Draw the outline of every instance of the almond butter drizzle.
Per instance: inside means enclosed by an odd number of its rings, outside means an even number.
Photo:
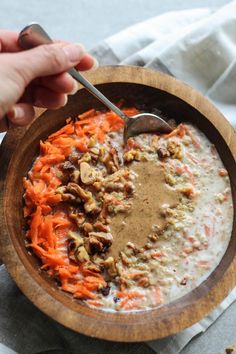
[[[133,163],[130,168],[138,175],[134,181],[135,191],[132,201],[132,206],[128,213],[120,213],[112,218],[111,227],[113,238],[113,243],[108,254],[116,258],[119,254],[119,252],[123,250],[128,241],[134,243],[137,247],[144,246],[147,242],[147,236],[153,232],[152,226],[157,224],[160,229],[164,229],[166,226],[166,219],[161,214],[162,206],[167,205],[171,208],[176,207],[179,202],[180,194],[173,188],[168,186],[165,182],[164,175],[164,171],[162,166],[153,161]]]

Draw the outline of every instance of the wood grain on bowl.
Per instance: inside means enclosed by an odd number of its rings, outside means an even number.
[[[103,106],[81,87],[77,94],[71,97],[66,107],[56,111],[45,111],[26,129],[19,129],[9,132],[5,138],[1,147],[1,167],[0,174],[1,192],[0,196],[1,218],[0,255],[14,280],[27,297],[40,309],[49,316],[66,326],[78,332],[103,339],[129,342],[149,340],[160,338],[173,334],[190,326],[201,319],[223,300],[236,283],[236,230],[235,221],[229,246],[221,262],[208,279],[190,293],[175,301],[156,309],[131,314],[102,312],[87,307],[79,301],[72,300],[71,296],[58,290],[53,281],[40,271],[37,259],[27,253],[24,243],[23,203],[22,199],[23,191],[22,179],[31,167],[33,160],[38,153],[39,141],[60,128],[68,117],[74,117],[92,107],[99,109]],[[236,138],[234,130],[218,110],[205,98],[193,89],[173,78],[158,72],[136,67],[105,67],[87,75],[93,84],[98,85],[99,89],[111,99],[116,102],[123,98],[131,105],[139,103],[151,109],[158,108],[167,118],[173,118],[179,122],[183,120],[191,122],[199,127],[215,145],[230,176],[232,192],[234,201],[236,194],[236,162]]]

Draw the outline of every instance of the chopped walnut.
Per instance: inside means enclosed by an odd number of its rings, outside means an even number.
[[[171,156],[172,157],[178,159],[182,159],[183,156],[182,151],[182,147],[180,143],[178,141],[174,140],[169,140],[167,143],[167,148]]]
[[[85,201],[84,208],[86,213],[91,213],[95,214],[96,212],[96,214],[100,212],[101,210],[97,205],[95,199],[94,199],[91,197],[86,203]]]
[[[126,162],[130,162],[134,160],[139,161],[141,160],[141,152],[138,150],[132,149],[124,153],[124,161]]]
[[[91,232],[93,229],[93,225],[90,223],[86,222],[83,224],[83,228],[86,233]]]
[[[81,164],[83,162],[90,162],[91,160],[91,156],[89,152],[86,152],[86,153],[82,155],[82,157],[78,160],[78,164]]]
[[[111,154],[107,155],[109,156],[104,162],[104,164],[106,168],[108,173],[112,173],[116,172],[119,168],[119,164],[117,168],[117,163],[119,162],[114,162],[114,158],[112,157],[115,157]],[[115,156],[117,156],[116,154]]]
[[[90,149],[90,153],[94,154],[95,155],[99,155],[99,149],[94,147]]]
[[[81,246],[77,248],[74,253],[75,257],[76,260],[80,263],[88,262],[89,260],[89,256],[84,246]]]
[[[70,218],[76,222],[77,226],[79,226],[83,224],[85,220],[85,214],[81,212],[78,212],[75,208],[71,207],[69,208],[69,212],[68,214]]]
[[[80,175],[80,171],[79,170],[75,170],[71,173],[70,177],[70,181],[77,183],[79,182]]]
[[[191,187],[193,186],[184,186],[179,188],[178,187],[178,191],[179,191],[189,198],[193,198],[195,196],[195,192],[193,188]]]
[[[94,137],[92,137],[94,136],[90,137],[88,145],[91,149],[96,143],[96,141]]]
[[[104,258],[101,258],[105,256],[103,254],[97,255],[99,254],[95,254],[91,256],[91,260],[95,266],[100,267],[98,268],[103,269],[104,265],[103,262],[104,264]]]
[[[103,162],[103,160],[105,156],[105,151],[106,153],[105,147],[100,147],[99,152],[99,160]]]
[[[93,187],[94,187],[96,191],[100,191],[101,190],[103,185],[102,182],[103,181],[97,181],[93,183]]]
[[[71,239],[71,241],[72,239],[76,248],[79,247],[84,244],[84,240],[83,239],[77,232],[69,231],[69,234],[68,234]]]
[[[109,247],[111,246],[113,238],[111,233],[101,232],[90,232],[89,235],[90,236],[96,237],[98,239],[105,245],[103,246]]]
[[[70,240],[68,246],[69,258],[74,261],[77,262],[81,263],[89,261],[89,256],[84,246],[84,240],[78,233],[70,231],[69,234]]]
[[[99,149],[94,147],[89,150],[91,157],[91,159],[92,163],[96,164],[98,160],[99,156]]]
[[[69,193],[63,193],[62,196],[62,200],[65,202],[76,202],[80,203],[82,201],[78,198],[77,198],[73,195]]]
[[[112,149],[111,147],[110,154],[112,157],[114,164],[114,165],[116,168],[118,170],[120,166],[117,152],[115,148],[113,147]]]
[[[79,196],[84,203],[84,208],[86,213],[89,213],[96,210],[97,208],[96,202],[92,195],[92,193],[88,191],[86,191],[77,184],[75,183],[69,183],[66,188],[72,194]]]
[[[176,179],[170,174],[165,174],[165,177],[164,175],[166,183],[170,185],[170,186],[174,186],[176,183]]]
[[[96,229],[102,232],[106,232],[106,233],[110,231],[110,227],[108,225],[104,225],[102,222],[98,221],[96,221],[94,225],[93,225],[95,229]]]
[[[158,146],[159,136],[157,135],[153,135],[151,142],[151,147],[154,152],[156,150]]]
[[[81,201],[81,199],[68,191],[67,186],[61,186],[57,188],[56,192],[60,194],[62,198],[63,201],[66,202],[75,202],[80,203]]]
[[[111,246],[113,238],[111,233],[101,232],[91,232],[88,234],[89,238],[89,249],[92,254],[106,251],[108,247],[109,248]]]
[[[158,235],[154,234],[150,234],[148,237],[150,241],[155,242],[157,241],[158,237]]]
[[[113,257],[108,257],[104,262],[104,266],[107,270],[109,275],[112,277],[118,276],[116,275],[118,274],[115,261]]]
[[[71,172],[75,170],[75,166],[69,161],[65,161],[62,165],[61,163],[61,166],[60,166],[62,170]]]
[[[94,254],[99,253],[103,251],[103,246],[102,242],[95,237],[94,236],[90,236],[89,239],[89,252],[90,254]]]
[[[69,161],[73,163],[73,164],[77,164],[79,155],[78,152],[74,152],[76,151],[72,152],[72,154],[68,157]]]
[[[124,189],[124,184],[120,182],[121,183],[117,182],[105,182],[104,185],[104,187],[107,192],[116,191],[123,191]]]
[[[157,153],[159,158],[162,159],[166,158],[170,156],[170,154],[166,147],[164,146],[162,146],[157,149]]]
[[[64,183],[68,183],[69,180],[71,175],[75,169],[75,167],[72,163],[72,162],[68,160],[58,165],[57,177]]]
[[[90,192],[86,191],[81,187],[78,184],[71,182],[66,186],[66,190],[75,195],[80,197],[82,199],[80,200],[86,201],[90,199]]]
[[[87,185],[93,184],[96,181],[98,174],[96,170],[86,162],[81,162],[80,167],[80,176],[82,183],[86,184]]]
[[[114,148],[110,149],[108,153],[104,147],[101,147],[99,151],[99,159],[104,165],[106,168],[108,174],[113,173],[118,170],[119,166],[119,164],[117,168],[118,159],[116,151]],[[115,162],[114,160],[115,158]]]
[[[102,270],[100,266],[91,262],[87,262],[85,268],[86,269],[87,269],[93,272],[100,273],[101,271]]]

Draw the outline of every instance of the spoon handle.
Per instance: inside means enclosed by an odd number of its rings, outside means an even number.
[[[53,43],[53,41],[39,24],[34,23],[27,26],[20,32],[18,40],[19,45],[23,49],[30,49],[43,44],[49,44]],[[84,77],[74,68],[72,68],[68,71],[71,76],[81,84],[93,95],[99,100],[107,107],[114,112],[124,120],[128,120],[128,117],[116,106],[108,99],[97,89]]]

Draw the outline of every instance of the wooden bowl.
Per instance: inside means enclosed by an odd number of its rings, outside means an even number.
[[[1,214],[1,233],[0,240],[1,256],[10,274],[24,294],[42,311],[60,323],[78,332],[95,337],[109,340],[129,342],[152,340],[171,335],[192,325],[201,319],[223,300],[236,283],[236,258],[235,253],[236,243],[235,211],[233,230],[231,240],[227,250],[220,264],[202,284],[188,294],[173,302],[156,309],[129,314],[104,312],[89,308],[66,293],[58,290],[56,286],[39,268],[37,259],[27,253],[24,243],[23,202],[22,198],[23,192],[22,179],[31,167],[33,159],[39,153],[39,141],[58,129],[65,123],[65,119],[83,112],[92,107],[101,108],[101,104],[82,88],[71,98],[65,108],[55,111],[46,111],[39,117],[26,129],[17,129],[8,133],[2,144],[0,157],[1,165],[1,198],[0,202]],[[180,121],[189,121],[198,126],[216,146],[223,162],[229,173],[234,201],[236,196],[236,189],[234,181],[236,181],[236,139],[234,130],[218,110],[205,98],[199,93],[185,84],[167,75],[138,67],[117,67],[102,67],[94,73],[86,74],[92,83],[96,84],[102,92],[115,102],[122,98],[131,104],[139,102],[145,104],[148,108],[157,107],[167,116]]]

